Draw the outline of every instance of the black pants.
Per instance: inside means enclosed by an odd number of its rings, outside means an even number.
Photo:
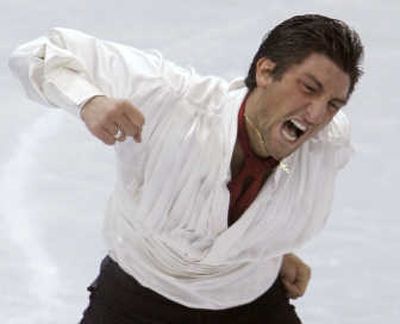
[[[214,323],[219,324],[223,323],[264,324],[297,324],[301,323],[293,307],[286,296],[279,278],[267,292],[251,303],[223,310],[192,309],[176,303],[139,284],[135,279],[123,271],[110,257],[106,257],[102,262],[100,274],[93,284],[88,289],[90,293],[90,303],[84,314],[80,324],[134,324],[146,323],[159,324],[164,323],[183,324]]]

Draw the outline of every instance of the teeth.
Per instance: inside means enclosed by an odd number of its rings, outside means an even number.
[[[290,123],[291,122],[298,128],[303,132],[306,132],[307,130],[307,126],[306,126],[299,121],[295,119],[290,119]]]
[[[300,137],[308,130],[308,126],[302,123],[300,120],[296,119],[289,119],[284,123],[284,127],[282,129],[283,133],[282,133],[285,138],[289,141],[293,142],[297,140]]]
[[[294,135],[286,129],[283,129],[282,132],[285,138],[290,141],[292,142],[296,140],[297,138],[298,137]]]

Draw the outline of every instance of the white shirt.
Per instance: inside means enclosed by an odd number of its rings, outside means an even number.
[[[267,290],[277,277],[282,255],[299,247],[322,228],[329,213],[337,171],[348,161],[351,152],[349,123],[344,114],[340,111],[326,128],[283,161],[290,171],[279,168],[271,175],[255,200],[238,221],[228,228],[227,219],[230,195],[226,185],[230,179],[230,162],[236,138],[238,109],[247,91],[241,79],[230,82],[214,77],[204,77],[164,60],[158,52],[145,52],[124,45],[103,41],[74,30],[55,28],[49,34],[17,48],[10,59],[10,67],[19,78],[28,96],[37,101],[76,113],[80,104],[94,95],[105,95],[118,98],[127,98],[142,111],[146,119],[142,143],[138,144],[131,139],[115,144],[117,159],[117,179],[106,210],[104,231],[111,257],[127,272],[142,284],[172,300],[189,307],[212,309],[222,309],[251,302]]]

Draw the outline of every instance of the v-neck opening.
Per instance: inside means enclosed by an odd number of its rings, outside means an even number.
[[[231,127],[235,127],[235,129],[230,129],[232,133],[236,135],[233,142],[231,140],[231,153],[229,163],[229,178],[226,182],[226,187],[229,192],[229,205],[226,220],[227,230],[243,217],[246,212],[256,199],[263,187],[267,178],[271,175],[274,169],[279,162],[271,157],[263,158],[257,156],[251,148],[250,141],[246,128],[244,116],[246,105],[246,101],[248,97],[248,92],[240,95],[240,102],[235,103],[236,107],[234,116],[235,120],[231,120]],[[234,176],[231,168],[234,155],[238,143],[243,155],[243,161],[236,174],[236,169]],[[245,184],[246,180],[248,185]]]

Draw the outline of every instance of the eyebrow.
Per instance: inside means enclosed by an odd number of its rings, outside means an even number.
[[[324,87],[322,83],[313,75],[309,73],[304,74],[315,83],[320,91],[324,89]],[[339,104],[346,105],[348,100],[346,99],[339,98],[335,98],[331,100],[334,101],[335,101],[339,103]]]

